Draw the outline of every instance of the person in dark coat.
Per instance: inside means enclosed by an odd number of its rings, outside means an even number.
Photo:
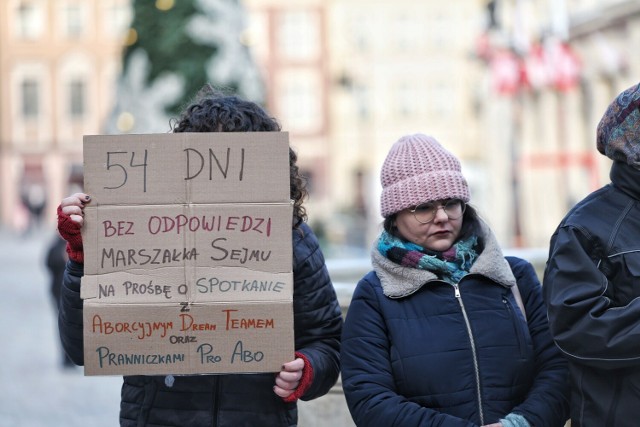
[[[60,291],[62,286],[63,276],[68,258],[66,251],[66,241],[56,234],[46,250],[45,265],[49,274],[49,290],[55,309],[55,316],[57,320],[58,315],[60,296]],[[75,366],[62,348],[61,353],[61,365],[65,368],[70,368]]]
[[[551,331],[556,344],[569,361],[572,390],[571,401],[571,427],[611,426],[620,427],[638,426],[640,416],[640,83],[619,94],[608,107],[597,128],[597,150],[613,160],[610,171],[610,183],[595,191],[574,206],[560,223],[550,240],[550,250],[544,277],[544,288]]]
[[[247,426],[297,426],[297,399],[309,400],[325,395],[336,382],[339,374],[339,356],[342,321],[341,313],[319,244],[312,230],[306,223],[306,212],[302,203],[306,195],[304,181],[298,169],[296,154],[290,148],[290,192],[294,207],[294,220],[292,224],[293,270],[294,285],[293,307],[296,359],[284,364],[280,373],[182,376],[125,376],[121,393],[120,426],[232,427]],[[68,262],[63,283],[59,320],[59,328],[65,349],[75,363],[83,365],[82,302],[80,295],[80,281],[83,274],[83,250],[80,230],[83,223],[83,207],[91,201],[89,194],[77,193],[64,199],[58,209],[58,229],[67,242]],[[225,96],[205,87],[195,102],[188,107],[173,126],[173,132],[229,132],[280,131],[280,125],[257,105],[234,96]]]
[[[562,427],[568,417],[568,365],[553,343],[549,331],[540,283],[531,264],[523,259],[504,256],[491,230],[468,203],[470,194],[458,160],[431,136],[415,134],[402,137],[391,148],[382,166],[381,177],[382,184],[381,207],[384,229],[374,245],[371,256],[373,268],[357,285],[345,319],[341,355],[343,388],[352,417],[357,426],[380,427],[444,426],[451,427],[497,426],[508,427]]]

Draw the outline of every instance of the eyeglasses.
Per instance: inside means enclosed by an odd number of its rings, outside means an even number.
[[[431,202],[423,203],[414,207],[415,208],[409,210],[414,216],[417,221],[423,224],[428,224],[434,220],[439,209],[443,209],[450,220],[459,219],[465,213],[466,205],[462,200],[456,199],[449,199],[441,202]]]

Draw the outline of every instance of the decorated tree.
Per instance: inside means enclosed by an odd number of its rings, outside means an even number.
[[[233,92],[253,101],[260,102],[264,101],[264,91],[257,66],[253,63],[248,47],[242,43],[242,35],[245,29],[245,12],[239,0],[133,0],[133,18],[128,38],[128,43],[123,55],[123,69],[117,85],[116,104],[107,125],[106,133],[139,133],[166,132],[169,127],[168,123],[205,83]]]

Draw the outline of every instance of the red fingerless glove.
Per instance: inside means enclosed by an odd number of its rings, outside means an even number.
[[[71,219],[69,215],[65,214],[62,210],[61,204],[57,207],[58,231],[62,238],[67,241],[66,251],[70,259],[80,263],[84,262],[82,237],[81,232],[81,225]]]
[[[310,363],[308,359],[301,353],[295,351],[295,357],[303,359],[305,365],[303,369],[301,378],[298,386],[291,395],[283,399],[285,402],[290,403],[294,402],[304,395],[311,385],[313,380],[313,368]]]

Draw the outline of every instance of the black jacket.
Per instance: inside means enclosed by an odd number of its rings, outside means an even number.
[[[185,427],[214,426],[218,427],[263,426],[295,426],[297,422],[296,403],[286,403],[273,392],[274,374],[176,376],[125,376],[121,395],[120,426],[174,426]],[[313,382],[301,399],[308,400],[324,395],[336,382],[339,372],[340,337],[342,325],[341,313],[317,239],[309,227],[303,223],[298,230],[292,230],[293,249],[295,349],[307,358],[313,369]],[[82,302],[80,295],[80,280],[83,273],[83,265],[70,260],[66,268],[62,292],[59,316],[59,328],[64,348],[76,364],[83,365]]]
[[[612,183],[592,193],[574,207],[563,220],[551,239],[549,259],[547,263],[543,286],[552,334],[557,345],[569,359],[572,383],[572,427],[638,426],[640,411],[640,171],[625,164],[616,162],[612,167],[610,175]]]

